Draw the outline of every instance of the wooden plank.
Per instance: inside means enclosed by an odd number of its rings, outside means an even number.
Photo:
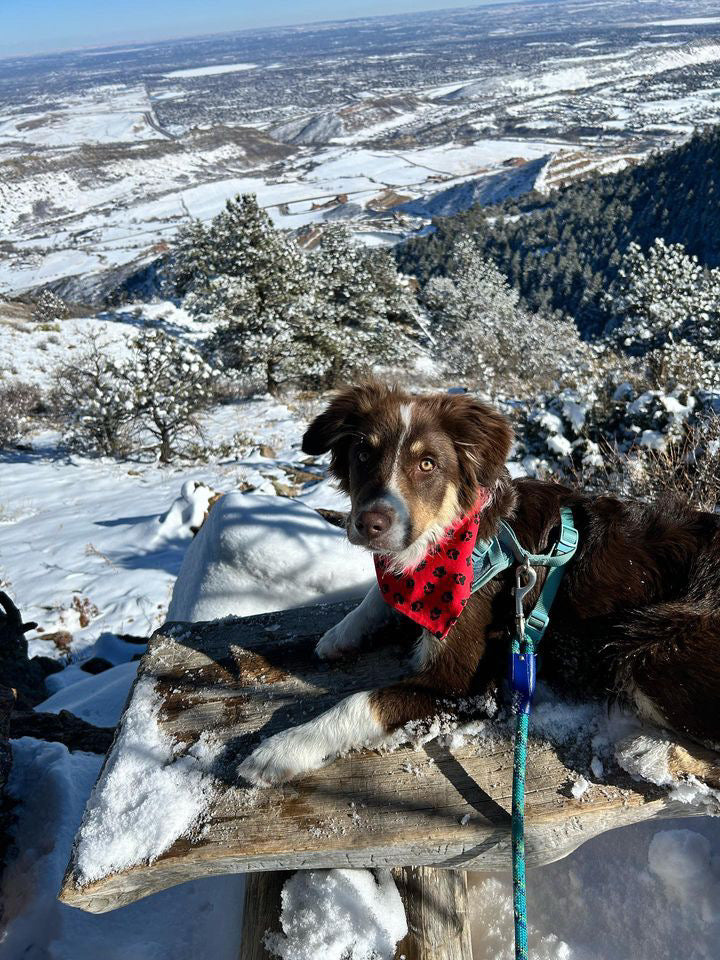
[[[70,864],[60,896],[63,901],[96,913],[110,910],[177,883],[202,876],[228,873],[337,867],[424,866],[494,870],[509,865],[512,750],[510,739],[500,738],[449,750],[433,740],[418,751],[407,746],[389,754],[366,751],[344,757],[310,776],[278,788],[248,789],[236,780],[235,767],[263,737],[311,718],[351,693],[392,682],[407,674],[406,646],[331,665],[316,660],[312,653],[316,638],[340,618],[351,604],[332,604],[202,624],[168,624],[152,637],[138,676],[152,678],[163,701],[161,728],[187,750],[208,730],[223,741],[213,772],[219,785],[205,819],[191,839],[181,838],[156,860],[80,887],[74,862]],[[527,775],[527,859],[530,866],[559,859],[590,838],[610,829],[653,817],[689,815],[690,809],[669,802],[661,789],[621,776],[612,785],[591,787],[579,802],[570,794],[571,773],[554,747],[532,742]]]

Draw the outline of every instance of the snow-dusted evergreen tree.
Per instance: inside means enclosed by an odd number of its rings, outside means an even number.
[[[130,357],[118,369],[118,377],[128,395],[128,404],[144,429],[154,438],[160,462],[169,463],[182,445],[191,435],[200,433],[196,414],[212,404],[215,393],[215,381],[219,371],[205,362],[198,351],[157,329],[145,330],[130,342]]]
[[[455,245],[447,276],[430,279],[425,288],[423,298],[432,322],[437,359],[453,374],[478,378],[492,391],[514,388],[525,392],[535,390],[570,372],[574,379],[580,367],[589,363],[588,349],[581,343],[575,325],[537,315],[529,316],[518,307],[519,295],[493,262],[483,258],[472,238],[463,238]]]
[[[172,253],[167,268],[167,275],[177,295],[184,296],[192,290],[202,290],[215,271],[212,242],[208,231],[200,220],[195,219],[180,228],[175,236]]]
[[[262,378],[269,392],[275,392],[297,367],[297,347],[312,334],[309,326],[314,299],[313,281],[307,258],[292,239],[275,229],[270,218],[258,205],[254,195],[244,195],[228,202],[224,211],[213,220],[208,234],[211,251],[207,267],[191,285],[184,304],[193,314],[220,322],[207,347],[219,356],[226,367],[237,370],[247,377]]]
[[[394,364],[407,356],[408,342],[402,325],[413,321],[413,305],[393,263],[385,252],[367,248],[354,241],[349,230],[344,225],[332,225],[323,231],[319,244],[310,258],[316,300],[307,350],[323,368],[322,377],[325,384],[330,386],[376,363]]]
[[[617,280],[605,301],[616,316],[612,332],[620,346],[632,354],[645,355],[657,386],[664,387],[677,383],[717,390],[720,385],[717,364],[720,359],[720,270],[703,268],[695,256],[689,256],[681,244],[667,244],[659,237],[646,253],[636,244],[631,244],[620,268]]]
[[[32,316],[33,321],[37,323],[44,323],[49,324],[66,319],[69,315],[69,311],[67,305],[61,298],[51,291],[47,290],[42,292],[34,308]]]
[[[720,270],[705,270],[694,256],[689,256],[681,244],[667,244],[659,237],[646,253],[635,243],[631,244],[620,266],[617,280],[607,297],[607,303],[616,318],[612,324],[619,342],[632,353],[643,353],[671,342],[686,340],[700,344],[710,338],[717,339],[720,329]]]

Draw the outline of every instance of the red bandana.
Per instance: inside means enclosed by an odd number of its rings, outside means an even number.
[[[389,571],[392,559],[389,555],[375,555],[374,559],[380,590],[388,604],[440,638],[444,638],[458,618],[469,598],[473,579],[472,552],[475,545],[480,515],[490,499],[489,491],[483,490],[470,512],[447,528],[442,538],[430,547],[422,561],[413,569],[396,574]]]

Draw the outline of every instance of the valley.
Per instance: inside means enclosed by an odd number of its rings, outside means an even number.
[[[0,292],[12,297],[48,286],[75,301],[100,303],[115,286],[163,253],[179,225],[195,217],[207,222],[237,192],[254,192],[278,225],[295,231],[310,248],[324,223],[342,220],[367,244],[392,244],[430,228],[431,219],[536,190],[544,193],[594,172],[612,173],[719,120],[720,86],[720,15],[706,0],[638,3],[622,0],[597,3],[556,2],[495,4],[474,8],[248,32],[133,47],[90,50],[0,62]]]

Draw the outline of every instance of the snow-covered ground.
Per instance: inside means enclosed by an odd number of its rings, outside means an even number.
[[[34,435],[31,449],[0,457],[0,582],[41,629],[30,635],[31,653],[52,656],[67,665],[49,679],[50,696],[40,710],[68,710],[93,723],[109,727],[119,720],[143,646],[122,637],[143,638],[165,618],[172,589],[185,558],[188,590],[202,558],[202,541],[190,532],[208,492],[195,484],[236,495],[227,501],[236,515],[220,580],[227,612],[248,613],[315,601],[322,593],[361,589],[371,573],[369,558],[314,516],[307,507],[343,508],[345,500],[324,481],[296,484],[294,502],[277,495],[293,467],[321,471],[323,462],[309,463],[298,446],[312,407],[306,402],[258,397],[212,410],[204,424],[212,444],[243,434],[242,455],[222,457],[205,464],[162,466],[148,461],[120,462],[62,454],[52,433]],[[222,960],[238,956],[243,877],[222,877],[185,884],[109,914],[93,916],[60,904],[54,899],[102,758],[27,738],[13,742],[14,766],[9,791],[17,801],[11,858],[2,884],[6,929],[0,940],[1,960],[97,960],[194,960],[201,952]],[[720,820],[703,818],[644,825],[597,837],[561,862],[529,872],[529,897],[533,956],[541,960],[708,960],[715,957],[720,925]],[[286,960],[324,960],[352,949],[355,960],[369,960],[369,950],[386,957],[404,926],[386,878],[338,873],[309,875],[286,890],[285,935],[274,946]],[[162,775],[166,742],[148,744],[162,771],[149,781],[143,764],[109,772],[119,831],[111,853],[119,864],[137,855],[133,840],[157,850],[181,832],[203,803],[203,757]],[[55,335],[0,321],[0,357],[28,379],[47,385],[53,368],[77,341],[76,322],[121,340],[137,331],[138,316],[123,312],[64,323]],[[510,872],[473,878],[475,960],[504,960],[513,954]],[[204,331],[170,304],[156,304],[141,311],[192,342]],[[150,798],[172,793],[182,772],[186,808],[167,800],[174,817],[158,822]],[[279,554],[300,560],[289,591],[278,595],[276,562]],[[100,866],[93,830],[88,828],[85,852],[89,873]],[[114,666],[93,677],[81,668],[92,655],[104,657]],[[557,720],[556,712],[541,702],[534,718],[538,731]],[[180,587],[178,597],[192,606],[199,601]],[[630,769],[640,761],[631,749],[624,758]],[[588,786],[581,780],[574,786],[579,796]],[[330,916],[322,909],[332,891]]]

